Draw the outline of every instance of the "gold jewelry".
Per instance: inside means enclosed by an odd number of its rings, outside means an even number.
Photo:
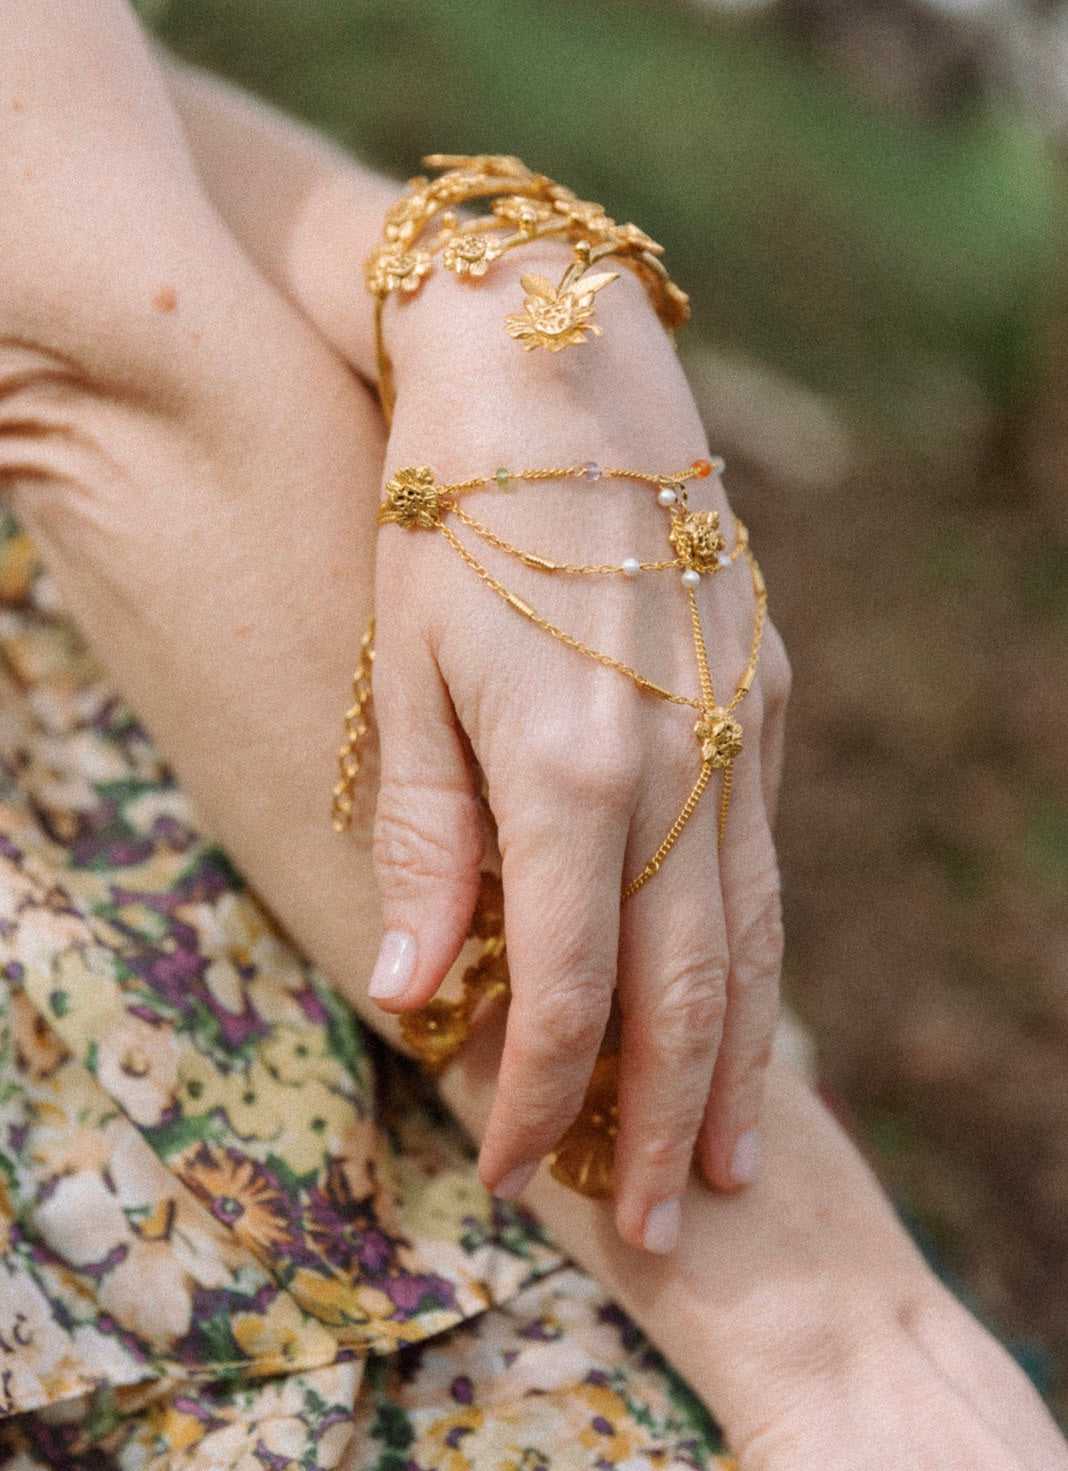
[[[379,525],[393,523],[409,529],[437,530],[493,592],[522,616],[565,645],[626,677],[643,691],[671,703],[696,709],[700,717],[693,728],[701,753],[701,770],[681,811],[654,855],[623,889],[624,902],[639,890],[660,868],[686,826],[716,769],[723,772],[717,840],[722,845],[730,799],[733,763],[742,750],[742,728],[733,713],[751,688],[762,638],[766,607],[766,589],[744,527],[737,521],[734,548],[727,553],[715,511],[689,511],[685,482],[713,473],[713,463],[701,459],[679,473],[666,475],[587,464],[512,472],[502,467],[491,476],[478,476],[450,484],[439,484],[429,466],[404,467],[389,478],[378,514]],[[593,648],[538,613],[527,601],[505,587],[468,549],[445,520],[450,513],[487,542],[535,570],[548,574],[635,576],[642,571],[680,570],[689,606],[701,693],[699,698],[677,694],[652,681],[627,664]],[[613,479],[644,482],[658,489],[657,500],[670,514],[668,540],[676,554],[674,558],[642,562],[630,557],[619,564],[562,564],[546,556],[526,551],[505,540],[466,512],[459,503],[464,493],[487,488],[510,489],[515,483],[551,480],[581,479],[589,483]],[[741,554],[748,558],[756,605],[749,662],[730,700],[724,706],[716,702],[695,595],[702,576],[727,570]]]
[[[595,295],[619,276],[617,271],[587,274],[595,263],[610,256],[630,267],[644,283],[659,317],[670,332],[687,322],[690,312],[688,297],[671,280],[659,258],[664,248],[633,224],[620,225],[608,217],[600,205],[578,199],[572,191],[531,170],[514,157],[493,155],[429,155],[422,160],[426,167],[445,171],[433,182],[422,176],[409,180],[408,191],[386,213],[383,242],[365,262],[365,283],[375,298],[375,339],[381,404],[388,424],[394,405],[392,365],[383,343],[382,318],[384,303],[391,294],[409,295],[418,291],[439,256],[445,268],[464,280],[483,277],[493,262],[511,250],[544,239],[564,239],[573,246],[573,259],[557,285],[536,273],[520,277],[525,295],[522,311],[505,317],[505,330],[527,350],[542,347],[551,352],[586,342],[588,334],[600,335],[601,327],[593,320]],[[462,220],[456,206],[491,198],[490,214]]]
[[[680,837],[716,770],[723,770],[717,842],[723,843],[735,760],[742,751],[742,727],[733,713],[753,685],[768,604],[765,585],[743,524],[736,517],[734,543],[728,552],[715,511],[690,511],[685,483],[723,469],[723,461],[696,460],[686,471],[665,475],[587,464],[514,472],[502,467],[493,474],[440,485],[429,466],[404,467],[389,478],[378,514],[379,524],[397,524],[411,530],[438,530],[484,582],[516,611],[566,645],[616,671],[653,696],[700,712],[693,729],[701,754],[701,771],[680,813],[655,854],[622,891],[624,903],[656,873]],[[689,606],[701,694],[699,698],[669,692],[618,659],[594,649],[546,619],[496,579],[461,542],[444,518],[453,515],[474,534],[532,569],[551,575],[618,575],[629,579],[644,571],[680,570]],[[669,512],[668,540],[675,557],[643,562],[631,557],[618,564],[566,564],[515,546],[466,512],[459,502],[467,492],[494,487],[502,491],[551,479],[580,479],[588,484],[614,479],[643,482],[657,489],[657,502]],[[484,872],[470,934],[482,943],[478,959],[464,971],[458,1000],[437,999],[399,1019],[402,1035],[416,1057],[434,1073],[443,1071],[465,1042],[479,1005],[510,992],[504,934],[503,892],[498,877]],[[611,1196],[617,1122],[618,1054],[610,1049],[599,1055],[581,1110],[550,1157],[550,1171],[559,1182],[593,1199]],[[756,602],[749,663],[726,706],[716,704],[695,594],[702,576],[722,573],[743,555],[748,562]],[[342,832],[352,821],[362,741],[367,731],[374,649],[374,622],[365,631],[353,684],[354,701],[345,718],[346,741],[339,755],[339,781],[334,791],[333,827]]]

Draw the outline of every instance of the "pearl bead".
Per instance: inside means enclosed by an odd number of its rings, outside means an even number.
[[[667,507],[675,504],[677,500],[675,491],[666,487],[659,491],[657,498],[660,505]]]
[[[722,553],[717,556],[717,564],[720,569],[724,569],[729,568],[732,564],[732,559],[727,553]]]
[[[641,569],[640,564],[637,558],[630,557],[623,560],[621,566],[621,570],[624,576],[628,578],[634,578],[638,576]]]
[[[684,586],[688,588],[696,588],[700,582],[700,575],[695,569],[687,569],[682,574],[681,580]]]

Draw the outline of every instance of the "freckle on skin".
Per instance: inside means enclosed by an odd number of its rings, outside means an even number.
[[[19,99],[13,99],[11,106],[13,112],[20,112],[24,111],[24,103]]]
[[[251,633],[251,625],[242,625],[235,628],[234,631],[235,636],[240,637],[245,637]]]
[[[199,344],[203,338],[203,333],[200,329],[190,332],[190,339],[195,343]]]
[[[162,313],[169,313],[174,311],[177,305],[177,294],[173,288],[168,286],[159,286],[152,296],[152,303],[155,309]]]

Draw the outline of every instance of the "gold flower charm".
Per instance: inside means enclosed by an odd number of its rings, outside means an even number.
[[[618,1053],[601,1053],[597,1059],[580,1113],[550,1157],[550,1172],[560,1183],[590,1198],[601,1199],[611,1196],[613,1188],[613,1173],[616,1138],[618,1130]]]
[[[391,522],[410,528],[433,529],[440,522],[443,508],[441,492],[435,481],[434,472],[427,466],[400,468],[386,484],[385,498],[378,510],[378,524],[383,525]]]
[[[532,274],[521,277],[521,283],[527,294],[523,312],[510,314],[505,319],[505,328],[509,335],[520,340],[525,351],[544,346],[551,352],[557,352],[570,345],[580,345],[586,342],[586,333],[601,334],[601,328],[591,320],[593,315],[593,300],[595,293],[618,277],[618,273],[608,272],[589,276],[562,290],[555,287],[544,277]]]
[[[713,706],[704,710],[700,720],[694,725],[694,733],[701,745],[702,763],[713,768],[728,768],[742,750],[742,727],[730,712],[723,707]]]
[[[457,235],[444,250],[443,261],[445,267],[460,276],[480,277],[485,274],[490,263],[497,258],[498,252],[486,236],[474,233]]]
[[[391,244],[374,252],[368,260],[365,272],[365,278],[368,289],[375,295],[385,295],[398,289],[408,293],[418,289],[423,279],[432,269],[432,257],[425,251],[407,249],[402,244]]]
[[[669,535],[669,539],[679,559],[686,568],[705,573],[716,570],[719,556],[724,552],[725,540],[719,529],[719,514],[714,511],[700,511],[678,516],[674,520]]]

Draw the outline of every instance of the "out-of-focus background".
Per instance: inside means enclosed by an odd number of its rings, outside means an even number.
[[[1068,17],[1051,0],[141,0],[140,10],[172,49],[261,93],[404,178],[427,150],[513,152],[662,240],[674,278],[692,293],[696,317],[678,339],[735,505],[753,532],[796,672],[790,748],[779,827],[788,927],[787,993],[817,1039],[822,1074],[867,1141],[881,1175],[950,1279],[1013,1347],[1068,1424],[1068,617]]]

